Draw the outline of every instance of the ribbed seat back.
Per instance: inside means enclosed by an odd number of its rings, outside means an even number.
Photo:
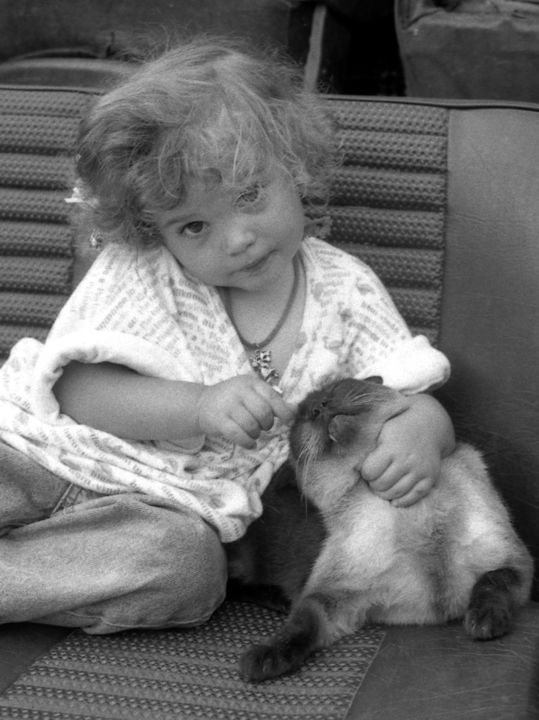
[[[335,179],[331,210],[332,223],[330,241],[367,262],[380,277],[392,295],[399,309],[414,332],[424,333],[434,342],[438,339],[442,291],[447,180],[447,128],[449,111],[444,108],[389,101],[367,101],[352,99],[330,99],[331,107],[337,119],[344,158],[344,163]]]
[[[75,233],[69,222],[70,209],[65,200],[73,184],[73,154],[80,118],[92,96],[84,92],[37,90],[26,88],[0,88],[0,359],[8,354],[10,348],[20,337],[29,336],[43,339],[59,310],[72,290],[72,281],[75,245],[74,240]]]

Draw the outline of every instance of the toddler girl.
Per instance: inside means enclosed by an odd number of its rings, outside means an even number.
[[[296,69],[221,42],[191,41],[139,67],[125,83],[99,99],[82,125],[77,161],[80,203],[105,247],[60,314],[45,344],[27,338],[18,343],[0,374],[0,577],[0,622],[30,620],[84,628],[89,633],[107,633],[129,628],[183,626],[204,622],[223,600],[226,582],[224,543],[237,539],[262,511],[260,496],[288,452],[287,431],[297,401],[329,377],[381,375],[385,383],[409,394],[409,410],[386,423],[377,447],[360,471],[375,493],[403,507],[419,500],[437,480],[441,456],[453,448],[453,427],[439,404],[425,391],[446,380],[448,361],[422,337],[412,337],[380,282],[364,264],[311,235],[325,204],[335,155],[334,130],[316,97],[303,92]]]

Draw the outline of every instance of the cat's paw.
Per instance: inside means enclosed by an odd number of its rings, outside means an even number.
[[[260,644],[252,646],[249,650],[244,653],[240,659],[240,674],[243,680],[251,682],[258,682],[279,676],[290,671],[293,667],[293,663],[284,656],[281,650],[278,646]]]
[[[503,636],[509,631],[511,624],[511,613],[508,607],[503,604],[494,604],[481,607],[470,608],[465,615],[464,624],[465,630],[474,640],[488,640]]]

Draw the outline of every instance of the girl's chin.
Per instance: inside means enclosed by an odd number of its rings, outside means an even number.
[[[278,283],[282,279],[285,269],[280,263],[276,263],[273,257],[266,258],[266,260],[251,267],[248,267],[236,274],[233,279],[233,283],[238,289],[242,289],[254,291],[264,290]]]

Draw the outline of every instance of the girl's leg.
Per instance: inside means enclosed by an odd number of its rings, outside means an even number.
[[[20,452],[0,441],[0,536],[15,528],[50,516],[70,486],[65,482]]]
[[[79,504],[48,521],[25,528],[25,541],[37,548],[42,544],[44,534],[69,538],[68,543],[62,542],[60,565],[53,560],[51,573],[55,573],[68,601],[61,608],[54,587],[47,583],[48,592],[39,579],[36,584],[42,594],[52,595],[51,611],[33,619],[37,622],[83,628],[87,633],[102,634],[137,628],[146,629],[193,626],[207,621],[224,599],[227,575],[225,553],[215,531],[194,513],[169,506],[159,499],[143,495],[121,494]]]
[[[47,508],[55,508],[69,486],[53,477],[50,490],[55,502],[46,500],[43,486],[38,492],[44,496],[25,504],[43,517],[15,528],[0,537],[0,623],[24,621],[28,620],[81,628],[90,633],[107,633],[133,628],[181,627],[205,622],[224,598],[226,582],[225,554],[214,530],[196,515],[159,499],[137,494],[123,494],[104,496],[65,506],[68,495],[52,515],[44,517]],[[30,479],[33,462],[25,460],[26,477]],[[4,474],[0,465],[0,496],[2,488]],[[34,475],[43,470],[37,467]]]

